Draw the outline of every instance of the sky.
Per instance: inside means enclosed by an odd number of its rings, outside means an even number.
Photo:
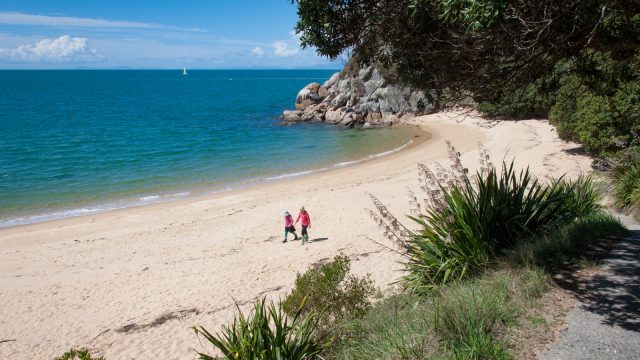
[[[316,54],[314,49],[300,49],[298,38],[293,30],[297,20],[296,7],[288,0],[107,0],[103,1],[81,0],[0,0],[0,69],[122,68],[163,68],[172,69],[186,67],[190,69],[243,68],[318,68],[333,69],[342,67],[342,59],[332,62]]]

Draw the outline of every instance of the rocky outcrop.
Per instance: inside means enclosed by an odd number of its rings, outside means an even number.
[[[286,123],[310,121],[320,121],[332,124],[337,124],[349,127],[358,126],[368,127],[389,126],[402,120],[423,113],[429,112],[434,108],[428,100],[432,96],[427,96],[424,92],[391,82],[384,78],[375,66],[367,66],[349,74],[342,72],[336,73],[328,80],[324,84],[312,83],[306,86],[298,94],[295,101],[295,110],[284,111],[282,118]]]

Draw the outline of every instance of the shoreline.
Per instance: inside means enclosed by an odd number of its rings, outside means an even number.
[[[591,159],[575,152],[577,145],[560,141],[551,125],[542,120],[506,121],[488,129],[471,116],[459,124],[443,113],[419,117],[412,123],[431,133],[431,137],[393,154],[351,166],[217,194],[113,211],[101,214],[0,229],[0,303],[0,331],[4,337],[18,340],[0,344],[0,358],[53,358],[74,347],[88,347],[108,359],[133,358],[160,358],[193,359],[193,349],[211,351],[199,343],[190,327],[199,324],[214,332],[234,317],[236,302],[244,311],[257,299],[277,300],[284,297],[294,284],[297,273],[342,253],[351,258],[352,272],[357,276],[369,275],[384,294],[394,289],[392,284],[401,274],[400,255],[382,247],[379,243],[393,247],[364,210],[373,206],[368,194],[375,194],[400,220],[409,210],[407,189],[419,190],[416,163],[440,162],[445,168],[449,163],[445,140],[450,140],[461,154],[463,165],[473,171],[478,167],[477,143],[481,141],[495,160],[515,157],[518,167],[529,165],[536,176],[576,176],[590,170]],[[282,243],[282,212],[288,210],[294,213],[303,205],[311,215],[310,242],[303,246],[296,242]]]
[[[177,206],[186,206],[192,203],[215,200],[224,196],[240,195],[247,191],[267,191],[272,187],[286,186],[287,184],[294,185],[308,178],[323,175],[329,176],[345,171],[357,171],[361,167],[374,163],[388,161],[396,155],[401,157],[404,152],[417,150],[431,140],[437,137],[425,128],[412,124],[403,124],[399,126],[408,126],[416,129],[416,133],[410,141],[400,147],[384,152],[370,155],[366,158],[358,160],[354,163],[343,166],[333,166],[315,170],[298,176],[269,179],[259,179],[252,183],[238,186],[234,188],[227,188],[220,190],[213,190],[202,193],[194,194],[179,198],[145,204],[109,209],[81,215],[30,223],[8,226],[0,226],[0,246],[3,232],[8,232],[26,230],[45,228],[51,226],[64,226],[68,224],[80,223],[90,218],[92,223],[105,218],[114,217],[156,210],[165,210]],[[376,155],[389,153],[382,156]]]
[[[409,141],[393,149],[371,154],[359,159],[344,161],[313,169],[256,178],[243,179],[221,184],[217,187],[203,186],[195,190],[182,190],[176,189],[176,193],[166,193],[141,195],[135,199],[116,199],[109,201],[70,208],[63,208],[53,209],[49,212],[35,213],[31,215],[17,216],[0,219],[0,230],[83,217],[95,216],[115,211],[131,209],[184,200],[188,201],[217,194],[240,190],[262,185],[268,183],[299,178],[359,165],[401,152],[430,139],[431,134],[418,126],[406,124],[399,124],[395,127],[408,127],[415,128],[415,132]]]

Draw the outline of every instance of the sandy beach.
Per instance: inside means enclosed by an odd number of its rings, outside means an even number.
[[[209,350],[208,346],[200,344],[190,327],[197,324],[214,331],[231,319],[235,311],[234,302],[248,304],[263,296],[276,300],[290,290],[297,273],[316,263],[326,261],[342,251],[352,259],[352,271],[359,275],[369,274],[383,291],[392,291],[391,283],[400,276],[399,256],[375,243],[388,243],[364,209],[373,207],[367,193],[373,193],[397,215],[409,213],[407,189],[418,190],[417,164],[438,161],[448,166],[446,140],[451,141],[462,154],[463,164],[473,170],[478,164],[478,141],[488,149],[495,163],[514,157],[520,166],[529,165],[538,177],[567,175],[573,177],[590,171],[591,160],[577,151],[578,145],[560,140],[552,126],[545,120],[508,121],[492,124],[471,116],[441,113],[417,118],[411,122],[426,131],[411,146],[397,153],[349,167],[212,195],[0,230],[0,359],[50,359],[73,347],[87,347],[110,359],[194,359],[194,349]],[[309,244],[302,246],[297,242],[282,243],[282,212],[288,210],[295,215],[302,204],[309,211],[312,221]]]

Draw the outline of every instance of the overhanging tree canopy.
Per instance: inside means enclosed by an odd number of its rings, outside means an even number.
[[[295,29],[300,33],[303,47],[314,46],[320,54],[334,59],[349,48],[359,61],[393,66],[404,81],[422,89],[435,89],[440,93],[447,88],[452,93],[467,91],[482,100],[496,98],[507,83],[525,85],[553,72],[559,62],[577,56],[587,49],[613,53],[621,57],[630,57],[640,44],[640,2],[631,0],[596,1],[530,0],[519,1],[455,0],[297,0],[299,20]]]

